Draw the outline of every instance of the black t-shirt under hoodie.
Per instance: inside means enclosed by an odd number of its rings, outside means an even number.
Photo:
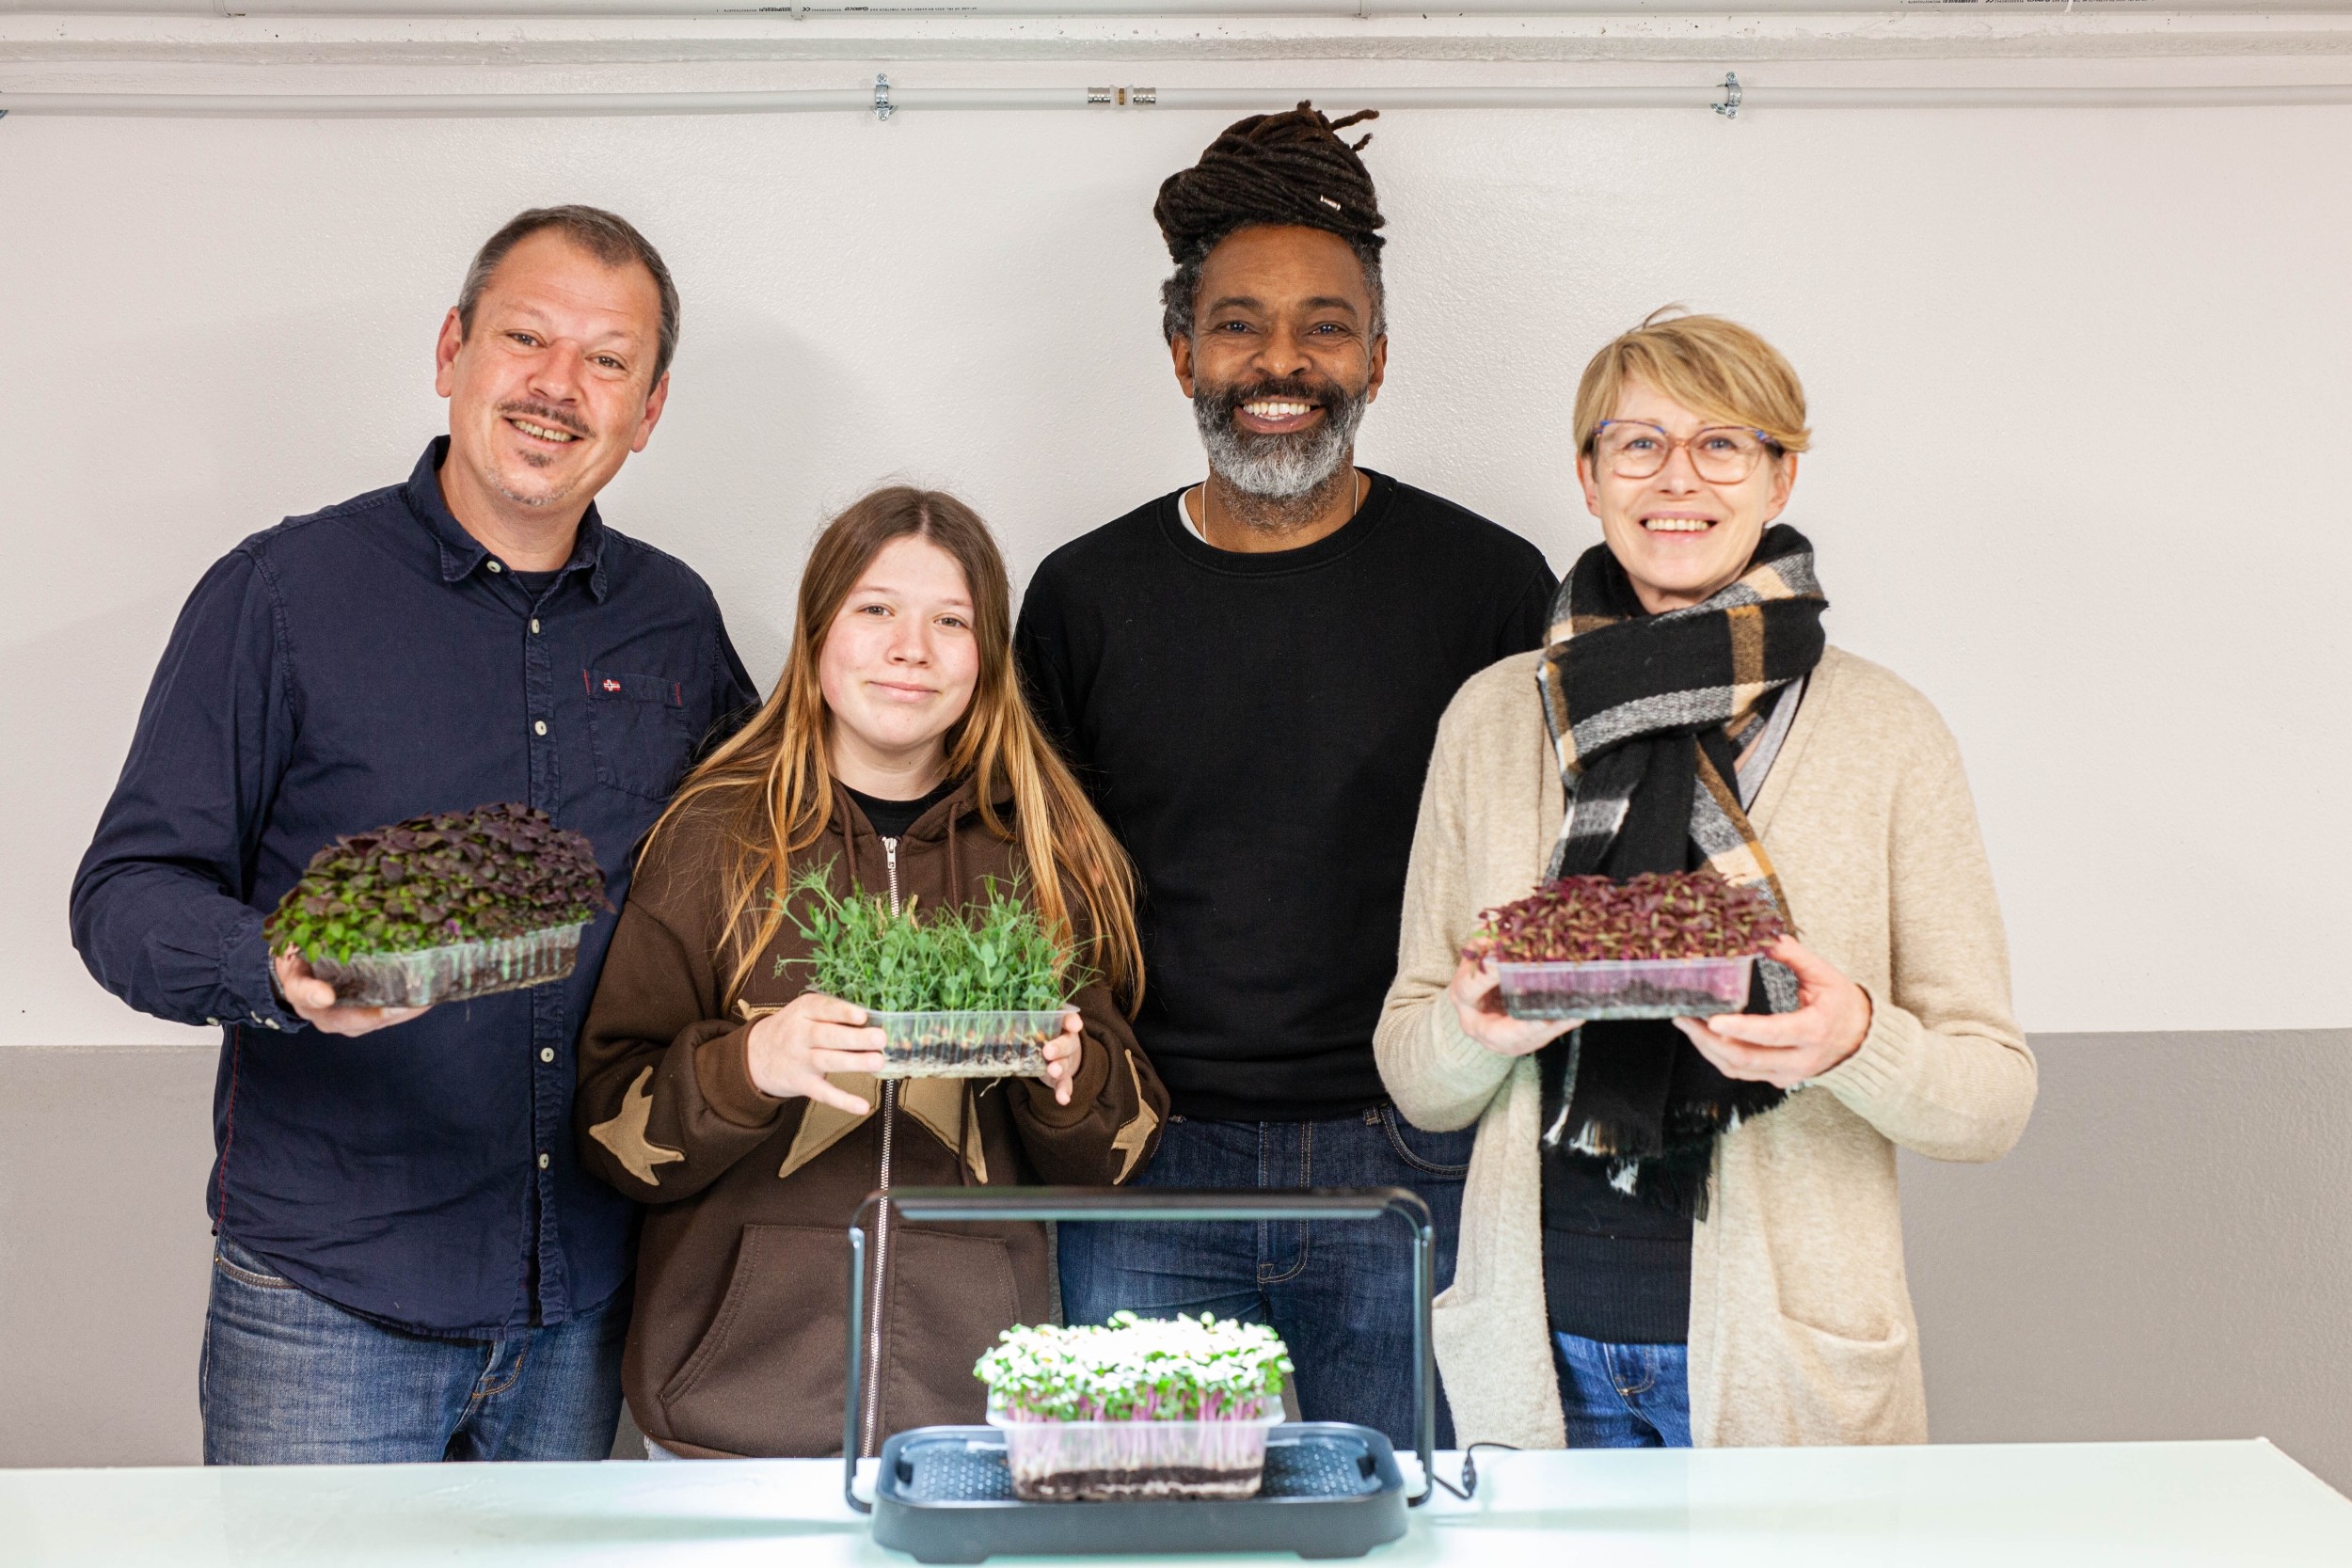
[[[844,791],[864,814],[879,838],[900,839],[934,806],[953,793],[961,780],[945,781],[923,796],[914,800],[888,799],[872,796],[844,784]]]
[[[1404,883],[1428,758],[1442,711],[1469,675],[1542,641],[1556,581],[1535,546],[1454,504],[1376,473],[1359,514],[1333,534],[1299,549],[1257,555],[1215,549],[1190,531],[1176,491],[1056,550],[1035,574],[1015,641],[1032,702],[1138,865],[1148,986],[1136,1031],[1184,1117],[1237,1120],[1303,1120],[1351,1115],[1386,1100],[1370,1042],[1395,964]]]

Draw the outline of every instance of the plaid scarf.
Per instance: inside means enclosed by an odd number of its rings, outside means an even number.
[[[1587,550],[1560,587],[1537,682],[1569,800],[1548,877],[1711,868],[1736,885],[1761,885],[1786,914],[1788,902],[1738,796],[1738,756],[1769,727],[1774,695],[1810,673],[1825,646],[1820,619],[1828,606],[1814,574],[1811,545],[1792,528],[1775,525],[1765,532],[1747,572],[1699,605],[1651,615],[1644,610],[1624,570],[1604,545]],[[1617,1189],[1692,1217],[1705,1217],[1713,1138],[1786,1098],[1777,1086],[1725,1078],[1666,1019],[1589,1022],[1542,1051],[1544,1145],[1550,1156],[1595,1164]],[[1759,960],[1749,1009],[1782,1013],[1796,1008],[1795,976],[1781,963]]]

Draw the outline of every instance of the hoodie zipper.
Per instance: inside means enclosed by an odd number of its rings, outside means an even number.
[[[867,1359],[869,1373],[862,1429],[861,1458],[875,1451],[882,1369],[882,1308],[886,1261],[890,1232],[890,1209],[885,1196],[877,1215]],[[881,1140],[879,1190],[887,1196],[891,1186],[894,1119],[898,1085],[897,1080],[885,1080],[881,1085]],[[885,837],[881,840],[885,855],[888,893],[893,915],[899,913],[898,838]]]

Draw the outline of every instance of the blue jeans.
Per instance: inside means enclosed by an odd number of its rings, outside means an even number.
[[[1100,1323],[1120,1308],[1153,1317],[1184,1312],[1269,1323],[1284,1338],[1295,1368],[1291,1414],[1303,1418],[1357,1422],[1385,1433],[1401,1448],[1412,1447],[1413,1307],[1410,1242],[1402,1224],[1385,1220],[1259,1223],[1062,1223],[1057,1232],[1065,1318],[1072,1323]],[[1171,1117],[1153,1160],[1132,1185],[1137,1188],[1293,1189],[1319,1186],[1402,1186],[1426,1200],[1437,1226],[1436,1289],[1449,1283],[1454,1269],[1463,1183],[1475,1129],[1434,1134],[1414,1128],[1387,1106],[1347,1117],[1310,1122],[1227,1122]],[[1436,1390],[1439,1447],[1451,1443],[1451,1423],[1441,1397]]]
[[[1556,1360],[1568,1448],[1691,1448],[1686,1345],[1680,1344],[1616,1344],[1554,1332]]]
[[[199,1378],[206,1464],[432,1463],[443,1460],[602,1460],[612,1452],[620,1404],[620,1358],[630,1313],[628,1290],[583,1318],[496,1339],[440,1338],[403,1332],[353,1314],[276,1275],[265,1262],[223,1234],[217,1236]]]

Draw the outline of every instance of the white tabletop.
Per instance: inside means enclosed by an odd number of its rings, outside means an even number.
[[[1427,1564],[1713,1568],[2116,1568],[2120,1565],[2352,1565],[2352,1505],[2265,1441],[2198,1443],[1677,1451],[1481,1452],[1479,1495],[1468,1504],[1442,1496],[1415,1513],[1409,1536],[1365,1560],[1385,1568]],[[737,1563],[786,1568],[910,1562],[871,1544],[864,1520],[841,1502],[837,1463],[779,1462],[0,1471],[0,1564],[39,1565],[488,1564],[625,1564],[631,1568]]]

